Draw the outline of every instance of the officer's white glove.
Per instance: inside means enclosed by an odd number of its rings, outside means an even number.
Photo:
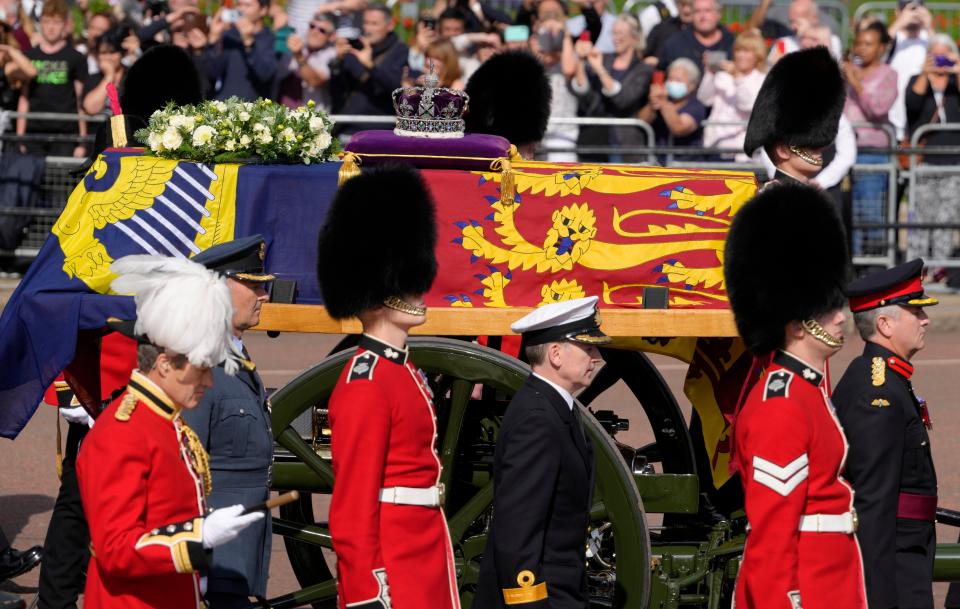
[[[94,420],[82,406],[77,406],[73,407],[61,407],[59,410],[61,415],[67,422],[77,424],[85,424],[92,428]]]
[[[224,544],[236,538],[240,532],[255,522],[265,517],[265,512],[260,510],[241,516],[245,506],[238,504],[229,507],[216,509],[204,518],[202,532],[204,549],[211,549]]]

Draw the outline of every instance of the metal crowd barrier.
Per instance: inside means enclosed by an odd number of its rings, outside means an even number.
[[[907,227],[928,233],[926,242],[907,234],[907,250],[909,256],[922,256],[930,267],[960,267],[960,201],[957,196],[960,191],[960,164],[942,165],[921,162],[920,158],[947,155],[955,157],[960,161],[960,146],[938,147],[924,146],[924,137],[933,132],[952,132],[960,134],[960,124],[926,124],[917,129],[911,137],[909,155],[908,220]],[[936,199],[938,204],[950,206],[942,216],[952,217],[952,221],[938,218],[917,218],[919,210],[927,211],[927,196]],[[958,177],[947,184],[946,193],[923,192],[926,185],[931,181],[953,177]],[[917,241],[923,249],[916,249]],[[950,252],[944,257],[944,249]],[[937,241],[944,246],[938,248]]]

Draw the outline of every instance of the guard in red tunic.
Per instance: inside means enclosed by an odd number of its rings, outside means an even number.
[[[850,445],[847,475],[856,492],[856,507],[861,520],[858,538],[863,551],[868,598],[871,609],[933,609],[934,603],[932,584],[936,541],[937,479],[928,431],[930,420],[925,402],[915,394],[912,383],[913,365],[909,362],[924,345],[929,319],[923,307],[937,304],[937,299],[925,295],[921,281],[923,261],[919,259],[866,276],[846,287],[851,310],[865,347],[862,355],[854,359],[835,388],[834,401]]]
[[[210,563],[212,549],[235,538],[245,528],[265,515],[260,511],[244,514],[244,506],[236,505],[206,513],[205,497],[211,488],[206,453],[193,431],[180,420],[180,410],[195,407],[212,381],[211,367],[233,355],[230,344],[232,307],[227,283],[199,264],[182,259],[132,255],[112,263],[112,271],[120,274],[111,287],[120,294],[135,293],[137,321],[112,323],[113,328],[139,338],[138,369],[131,374],[126,391],[99,416],[77,459],[77,475],[91,540],[91,556],[85,591],[85,605],[92,608],[200,608],[203,572]]]
[[[339,607],[418,609],[460,608],[453,553],[442,506],[444,496],[439,458],[436,451],[437,426],[430,388],[423,373],[410,362],[406,342],[409,329],[425,322],[426,308],[421,297],[431,286],[437,267],[434,251],[436,232],[433,203],[418,173],[411,168],[391,167],[367,171],[344,184],[333,203],[318,242],[318,279],[328,313],[337,320],[357,316],[365,329],[356,354],[347,363],[329,401],[333,469],[336,481],[330,506],[329,527],[337,560]]]
[[[857,525],[851,486],[841,477],[848,447],[823,380],[826,362],[843,344],[844,293],[848,270],[844,232],[830,202],[816,189],[801,185],[783,184],[764,190],[738,212],[731,227],[725,250],[725,274],[728,292],[739,332],[751,352],[761,357],[773,354],[771,365],[750,392],[734,423],[735,457],[743,486],[749,531],[734,596],[737,609],[867,609],[861,555],[854,533]]]

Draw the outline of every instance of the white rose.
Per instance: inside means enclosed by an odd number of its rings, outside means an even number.
[[[236,140],[231,139],[226,142],[225,142],[224,146],[225,150],[230,151],[232,151],[236,149]]]
[[[148,136],[148,144],[149,148],[155,152],[159,152],[163,148],[160,135],[156,133],[151,131]]]
[[[314,116],[309,119],[309,128],[313,131],[322,131],[324,128],[324,123],[322,119],[318,116]]]
[[[273,124],[275,122],[275,118],[272,116],[267,116],[263,118],[263,121],[269,124]]]
[[[294,132],[292,128],[288,127],[282,131],[282,136],[284,140],[288,142],[295,141],[296,137]]]
[[[247,146],[252,142],[251,138],[247,135],[245,134],[241,136],[240,141],[241,146]]]
[[[211,126],[201,125],[193,132],[192,142],[194,146],[203,146],[209,143],[215,134],[215,130]]]
[[[263,144],[268,144],[272,142],[273,138],[268,131],[265,131],[256,137],[258,141]]]
[[[182,144],[182,138],[177,129],[171,127],[164,131],[161,138],[161,142],[164,148],[170,150],[177,150]]]
[[[323,133],[318,134],[315,140],[316,145],[322,150],[326,149],[331,143],[331,138],[330,134],[326,132],[321,132]]]
[[[170,118],[170,126],[176,128],[183,128],[189,131],[192,131],[195,125],[195,120],[193,116],[179,115],[175,115]]]
[[[238,116],[240,121],[245,122],[250,121],[248,120],[252,117],[249,113],[245,111],[241,111]]]
[[[266,130],[266,127],[261,123],[255,123],[253,126],[253,131],[258,132]]]
[[[220,112],[224,112],[227,110],[227,106],[225,102],[221,101],[214,101],[212,104],[214,108]]]

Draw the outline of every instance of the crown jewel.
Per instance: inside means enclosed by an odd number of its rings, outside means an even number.
[[[430,60],[430,70],[424,75],[424,86],[397,88],[392,95],[396,118],[395,134],[400,136],[434,138],[461,138],[464,133],[464,121],[462,117],[470,97],[462,91],[438,86],[439,79],[433,68],[433,62]]]

